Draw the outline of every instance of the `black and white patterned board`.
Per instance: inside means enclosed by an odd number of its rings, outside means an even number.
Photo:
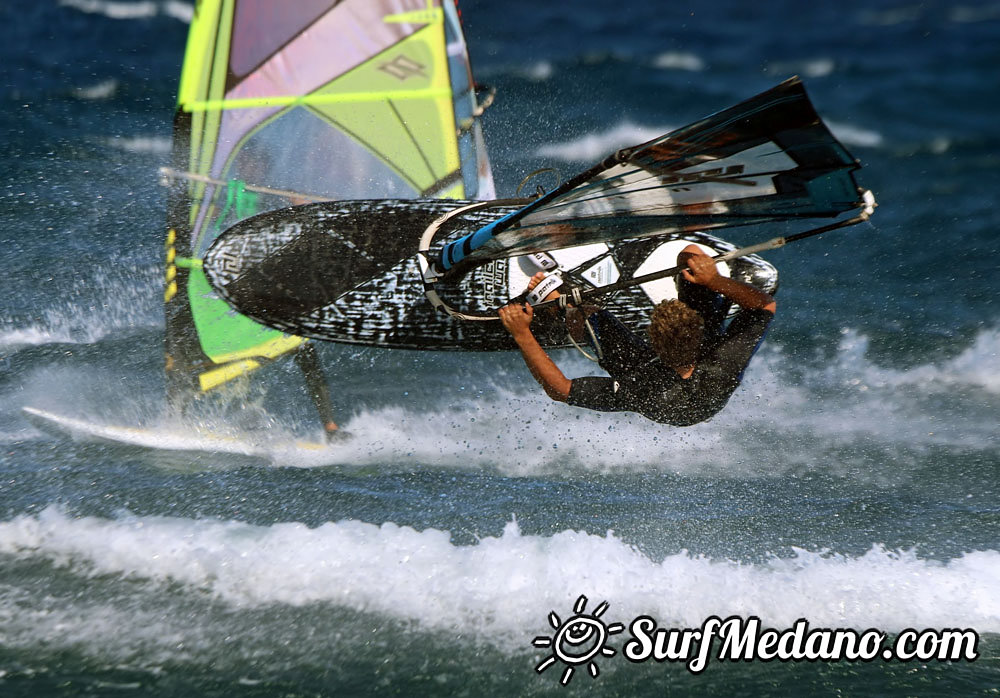
[[[238,311],[269,326],[293,334],[323,340],[386,347],[454,351],[510,350],[516,347],[498,321],[462,321],[433,308],[425,296],[416,250],[424,230],[442,214],[469,203],[444,200],[382,200],[319,203],[274,211],[245,220],[220,237],[204,257],[204,271],[214,289]],[[734,245],[708,234],[692,233],[676,236],[594,244],[550,251],[563,273],[576,282],[598,287],[676,265],[677,252],[693,241],[712,254],[734,250]],[[522,292],[537,267],[527,256],[492,261],[457,280],[436,282],[435,288],[446,304],[463,313],[488,315]],[[673,280],[664,278],[602,297],[598,302],[639,331],[647,327],[649,310],[660,300],[677,296]],[[720,266],[720,271],[773,293],[777,287],[777,269],[753,254]],[[477,229],[514,209],[501,206],[455,216],[437,234],[430,256],[445,243]],[[544,346],[557,347],[570,345],[561,323],[540,312],[536,316],[536,333]]]

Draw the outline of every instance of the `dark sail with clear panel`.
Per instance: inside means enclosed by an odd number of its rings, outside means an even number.
[[[800,80],[793,78],[762,94],[657,139],[622,150],[519,211],[449,245],[442,251],[438,265],[441,270],[464,269],[494,259],[596,242],[665,234],[684,233],[817,217],[834,217],[866,206],[852,173],[860,166],[827,129],[813,107]]]

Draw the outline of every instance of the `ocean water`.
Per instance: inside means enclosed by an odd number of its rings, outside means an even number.
[[[689,430],[663,427],[634,416],[593,414],[546,401],[516,354],[442,354],[324,345],[319,348],[346,427],[360,438],[327,451],[305,453],[274,447],[261,457],[155,452],[59,438],[34,429],[20,411],[28,405],[93,420],[170,428],[163,399],[161,258],[166,203],[155,172],[169,157],[171,120],[191,4],[178,0],[15,0],[0,4],[0,124],[0,696],[666,695],[994,695],[1000,686],[1000,312],[997,302],[1000,249],[1000,3],[984,1],[765,3],[462,2],[477,78],[499,90],[484,123],[501,195],[511,194],[526,173],[547,166],[569,175],[618,147],[645,140],[801,74],[824,120],[864,166],[858,178],[881,202],[871,223],[797,243],[766,255],[782,272],[779,313],[765,344],[725,412]],[[976,661],[712,662],[697,675],[678,662],[631,663],[621,656],[628,632],[610,638],[595,679],[582,666],[564,688],[561,664],[535,672],[552,650],[531,645],[534,638],[554,634],[548,614],[569,618],[580,595],[611,624],[649,615],[663,628],[698,628],[710,616],[758,617],[768,627],[876,628],[892,638],[906,629],[974,629],[980,636]],[[317,432],[300,377],[288,361],[211,403],[203,419],[268,444]],[[585,359],[569,351],[556,356],[569,376],[594,372]]]

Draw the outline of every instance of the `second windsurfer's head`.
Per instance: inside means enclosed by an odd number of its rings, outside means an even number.
[[[704,321],[701,315],[683,302],[678,300],[668,300],[661,302],[655,306],[650,316],[649,337],[654,350],[664,365],[674,369],[696,365],[702,340],[704,328]]]

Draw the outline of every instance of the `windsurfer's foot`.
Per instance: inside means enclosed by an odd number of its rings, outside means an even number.
[[[343,429],[326,430],[326,441],[331,444],[344,442],[352,438],[353,434]]]
[[[528,284],[525,293],[530,294],[541,283],[550,276],[547,272],[541,271],[533,275]],[[556,300],[560,295],[559,291],[554,289],[545,296],[541,301],[547,302]],[[550,306],[548,309],[550,315],[554,317],[558,314],[558,309],[554,306]],[[533,304],[539,302],[537,299]]]
[[[328,443],[333,443],[345,441],[352,437],[351,433],[339,428],[337,424],[330,422],[324,425],[326,439]]]

